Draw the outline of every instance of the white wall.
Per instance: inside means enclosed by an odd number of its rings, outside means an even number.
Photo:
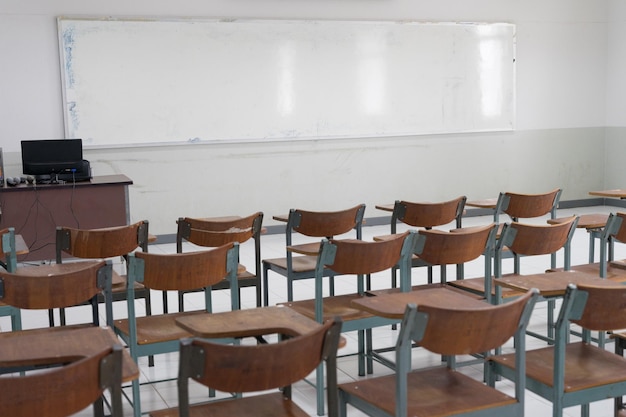
[[[587,198],[587,191],[605,186],[605,147],[606,125],[625,126],[619,103],[623,94],[613,96],[605,86],[620,79],[606,64],[617,60],[623,66],[621,55],[626,49],[613,39],[623,39],[619,25],[626,15],[618,0],[560,0],[546,1],[484,0],[440,0],[436,2],[351,0],[245,0],[169,1],[162,0],[87,2],[76,0],[4,0],[0,6],[0,110],[0,146],[11,148],[22,139],[62,137],[64,133],[56,24],[56,15],[189,16],[252,18],[331,19],[406,19],[444,21],[505,21],[517,24],[517,127],[516,132],[280,143],[213,145],[86,150],[95,174],[125,173],[135,181],[130,193],[131,219],[147,218],[154,234],[174,233],[176,217],[245,214],[259,209],[266,213],[266,224],[272,224],[271,215],[287,212],[290,207],[335,210],[362,202],[367,204],[366,218],[381,215],[373,206],[398,199],[441,200],[464,194],[471,198],[490,198],[503,189],[535,193],[562,186],[564,200]],[[20,154],[5,153],[5,169],[8,175],[21,174]]]
[[[626,165],[623,158],[626,153],[626,104],[626,80],[624,76],[626,72],[626,31],[626,3],[619,0],[610,0],[609,5],[609,17],[607,43],[608,47],[607,70],[607,85],[611,87],[607,89],[607,110],[606,123],[608,127],[606,133],[605,182],[605,188],[626,188]]]

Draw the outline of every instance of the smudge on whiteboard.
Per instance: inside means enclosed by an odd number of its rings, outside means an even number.
[[[80,120],[79,113],[77,107],[77,103],[74,101],[67,103],[68,111],[70,118],[70,128],[71,132],[77,131],[80,125]]]
[[[66,80],[66,88],[74,88],[75,79],[73,70],[72,66],[73,60],[73,49],[75,41],[74,30],[74,26],[70,26],[63,31],[63,43],[65,62],[64,61]]]

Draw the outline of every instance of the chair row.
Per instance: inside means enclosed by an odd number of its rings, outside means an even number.
[[[450,232],[430,231],[409,232],[377,242],[334,240],[323,240],[317,258],[315,272],[317,297],[314,303],[314,318],[319,322],[325,321],[324,306],[329,305],[319,296],[325,269],[338,274],[359,274],[359,298],[376,298],[376,294],[366,295],[362,276],[399,266],[401,276],[400,292],[421,291],[410,287],[410,260],[414,253],[429,265],[462,264],[483,254],[487,260],[503,250],[505,245],[514,249],[515,240],[526,234],[517,222],[503,227],[499,245],[493,253],[493,241],[497,227],[493,225]],[[239,307],[236,275],[238,257],[237,253],[238,245],[230,243],[215,250],[182,254],[160,255],[139,252],[129,255],[127,291],[127,300],[134,300],[135,283],[143,281],[144,288],[158,290],[188,290],[204,286],[206,293],[210,287],[227,278],[231,286],[232,310]],[[178,350],[179,339],[190,336],[176,326],[175,319],[181,315],[199,313],[178,313],[174,315],[134,318],[133,302],[129,302],[129,320],[117,320],[114,324],[118,332],[130,347],[133,358],[160,352]],[[561,334],[564,324],[571,320],[584,326],[585,322],[579,320],[581,305],[585,304],[585,299],[571,294],[565,298],[578,301],[565,301],[558,327],[557,336]],[[383,324],[388,324],[389,320],[381,321],[371,315],[359,325],[361,332]],[[565,226],[533,226],[545,237],[546,230],[561,231]],[[10,302],[11,276],[17,274],[5,274],[4,288],[10,296],[2,298]],[[490,262],[486,262],[484,283],[491,282]],[[528,296],[522,295],[515,300],[496,308],[509,308]],[[140,413],[139,393],[137,389],[134,398],[135,413]],[[110,284],[111,270],[102,278],[93,280]],[[424,337],[411,332],[408,338],[419,341]],[[167,334],[172,339],[164,340],[166,331],[176,330],[175,336]],[[614,328],[593,324],[592,330]],[[405,324],[402,328],[401,338],[407,339],[402,333],[413,326]],[[321,370],[318,366],[318,388],[322,383]],[[509,239],[509,230],[516,230],[513,241]],[[565,224],[569,227],[568,235],[576,218]],[[594,401],[595,396],[583,397],[584,401]],[[554,243],[556,238],[537,239]],[[295,303],[289,303],[292,308],[302,312]],[[45,276],[52,283],[54,278],[48,272]],[[606,303],[608,307],[613,308],[620,303]],[[469,244],[470,239],[475,239],[481,244]],[[66,265],[76,267],[82,263],[70,263]],[[521,327],[518,322],[513,321],[516,330]],[[52,308],[43,303],[39,308]],[[42,267],[33,267],[24,269],[38,270]],[[451,321],[458,328],[459,320]],[[150,327],[147,323],[156,323],[156,327]],[[72,305],[78,300],[71,300],[68,305]],[[210,313],[210,303],[205,310]],[[611,392],[620,391],[615,386]],[[441,335],[433,340],[444,339]],[[464,349],[464,353],[475,353]],[[426,317],[434,315],[431,311]],[[570,406],[571,401],[563,403]],[[209,259],[209,264],[202,262]],[[616,293],[619,289],[611,288]],[[42,292],[50,294],[57,292]],[[23,308],[29,307],[17,304]]]
[[[152,417],[188,416],[192,407],[194,415],[229,416],[308,416],[291,398],[290,384],[300,380],[324,361],[328,372],[327,381],[328,415],[346,417],[348,404],[371,416],[448,416],[455,415],[490,416],[503,415],[524,417],[525,390],[530,389],[554,402],[555,416],[562,415],[563,408],[583,403],[583,415],[588,415],[588,403],[626,392],[626,362],[624,358],[593,346],[587,341],[567,344],[566,332],[569,320],[591,330],[626,326],[624,304],[619,300],[626,296],[626,287],[605,287],[571,286],[567,290],[561,311],[556,345],[529,351],[525,349],[524,334],[537,294],[534,290],[509,303],[481,308],[464,309],[457,306],[407,305],[396,344],[396,369],[393,374],[336,385],[336,358],[341,320],[330,320],[312,332],[276,343],[247,346],[221,344],[199,339],[181,339],[178,380],[179,403],[177,408],[149,413]],[[97,399],[104,389],[111,388],[113,395],[112,417],[121,416],[120,352],[118,348],[79,359],[48,373],[0,378],[0,411],[2,415],[23,416],[71,415]],[[505,344],[511,337],[515,338],[513,351],[502,355],[485,355],[486,384],[454,369],[452,356],[491,352]],[[189,405],[189,379],[225,392],[247,392],[280,389],[274,393]],[[433,353],[446,356],[445,364],[436,368],[414,369],[410,360],[413,342]],[[498,375],[513,380],[515,387],[513,391],[496,386]]]
[[[245,228],[238,226],[233,225],[222,231],[205,233],[199,233],[202,231],[197,227],[185,226],[190,233],[188,236],[195,233],[199,236],[203,236],[204,239],[211,234],[216,235],[216,238],[221,238],[223,243],[226,239],[228,235],[232,233],[235,234],[239,234],[243,235],[249,233],[252,228]],[[126,286],[126,293],[127,297],[125,298],[131,297],[128,299],[134,299],[135,295],[134,290],[143,284],[145,289],[145,283],[142,284],[138,279],[130,281],[128,285],[122,284],[122,287]],[[166,291],[167,290],[179,290],[183,292],[191,290],[198,287],[191,286],[187,287],[178,287],[174,284],[170,283],[169,287],[164,284],[159,284],[162,286],[154,286],[150,288]],[[228,282],[228,286],[232,287],[236,291],[230,291],[233,292],[238,293],[238,285],[237,281],[233,281],[232,275],[227,281],[227,276],[223,276],[219,282],[213,282],[213,287],[220,285],[224,285],[225,282]],[[318,256],[313,256],[316,260],[316,265],[314,269],[314,276],[321,274],[323,275],[328,273],[328,271],[332,271],[332,268],[326,268],[326,264],[322,263],[322,269],[320,273],[320,267],[318,259],[317,261]],[[417,255],[421,262],[427,262],[424,264],[431,266],[436,265],[436,262],[429,262],[424,260],[424,254],[417,251],[418,253]],[[440,247],[438,250],[432,252],[440,254],[445,253],[443,252]],[[233,308],[239,308],[238,301],[234,301]],[[392,263],[391,265],[381,269],[393,268],[396,264]],[[487,285],[491,280],[483,280],[483,285]],[[142,257],[144,255],[139,255],[140,253],[136,256],[131,256],[131,260],[138,256]],[[459,236],[463,236],[465,233],[455,232]],[[129,261],[129,276],[130,278],[131,265]],[[141,233],[147,233],[147,223],[145,223],[145,232]],[[318,242],[317,247],[320,254],[323,252],[319,250],[320,246]],[[163,257],[163,265],[172,261],[165,261]],[[157,269],[160,270],[165,269],[165,266],[161,266]],[[484,294],[489,294],[492,292],[485,290]],[[435,236],[440,233],[436,232],[433,232],[432,235]],[[486,272],[485,276],[489,277],[491,274]],[[238,257],[235,255],[233,255],[236,261],[238,260]],[[257,296],[260,290],[257,285]],[[415,252],[415,250],[409,251],[409,254]],[[207,308],[207,311],[210,311],[210,304]],[[160,349],[156,349],[155,353],[161,351]],[[181,223],[185,223],[179,220],[179,228]],[[260,221],[258,224],[258,229],[260,229]],[[223,220],[218,222],[219,224],[224,222]],[[360,264],[364,263],[362,258],[360,263]],[[183,269],[182,266],[179,266],[179,269]],[[236,271],[242,268],[235,268]],[[458,264],[463,264],[460,260]],[[149,290],[145,291],[149,294]],[[130,303],[129,307],[134,303]],[[137,341],[137,345],[141,344]],[[145,352],[153,352],[148,350]],[[388,321],[383,322],[388,324]],[[127,332],[132,334],[132,331]],[[364,210],[364,206],[359,206],[362,207]],[[571,224],[569,224],[569,225],[571,229]],[[391,238],[386,240],[392,240]],[[503,242],[506,240],[500,240]],[[488,245],[484,247],[490,247]],[[146,273],[143,270],[142,273]],[[175,339],[177,341],[179,337]],[[213,246],[211,245],[205,245],[208,246]],[[405,281],[400,280],[404,283]],[[562,226],[563,229],[566,228]],[[138,226],[138,231],[140,228]],[[496,228],[491,228],[494,230]],[[513,251],[515,253],[519,252]],[[346,273],[351,273],[347,271]],[[182,249],[177,250],[181,251]],[[131,345],[133,344],[131,341]],[[102,246],[102,240],[101,243]],[[402,288],[402,282],[401,285]]]
[[[187,217],[178,219],[176,245],[178,254],[183,251],[183,242],[188,242],[200,247],[216,247],[228,241],[235,241],[242,244],[250,239],[254,242],[254,268],[239,265],[238,282],[239,288],[252,287],[256,289],[257,306],[269,304],[269,270],[287,278],[287,301],[293,300],[293,281],[313,277],[317,245],[293,245],[293,234],[299,234],[314,238],[331,238],[355,230],[357,239],[361,239],[365,205],[359,205],[348,209],[332,212],[315,212],[293,208],[286,219],[286,256],[281,258],[261,259],[261,237],[263,213],[258,212],[244,217],[234,216],[204,219]],[[61,263],[65,254],[78,258],[98,259],[119,256],[126,257],[128,253],[138,248],[147,251],[149,237],[147,221],[139,221],[127,227],[87,230],[60,228],[57,232],[57,262]],[[400,200],[394,204],[390,231],[395,234],[398,221],[409,226],[428,229],[454,222],[461,228],[466,198],[462,196],[449,201],[438,203],[414,203]],[[554,217],[561,190],[554,190],[547,193],[534,195],[510,193],[500,193],[494,212],[494,223],[499,224],[499,214],[504,213],[514,220],[539,216],[549,213]],[[114,271],[113,286],[114,300],[124,300],[125,278]],[[145,300],[147,316],[151,311],[150,293],[138,285],[134,292],[136,298]],[[184,292],[180,292],[178,310],[184,311]],[[217,284],[215,289],[225,289],[229,287],[228,281]],[[417,257],[412,260],[414,266],[424,266],[421,260]],[[329,275],[330,293],[334,291],[333,277]],[[164,292],[163,303],[166,313],[169,306]],[[432,281],[432,268],[428,266],[430,283]],[[305,256],[293,256],[304,249]],[[456,277],[462,277],[462,264]],[[396,283],[394,270],[392,285]],[[262,264],[262,282],[260,276]],[[62,322],[65,316],[61,313]]]

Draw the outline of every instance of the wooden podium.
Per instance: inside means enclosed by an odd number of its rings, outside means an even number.
[[[42,261],[55,259],[55,231],[57,226],[63,226],[79,228],[101,228],[128,224],[130,220],[128,192],[128,187],[133,181],[124,175],[95,176],[91,181],[59,184],[23,184],[13,187],[3,186],[0,190],[0,228],[14,227],[16,234],[21,234],[29,248],[29,254],[18,257],[18,261]]]

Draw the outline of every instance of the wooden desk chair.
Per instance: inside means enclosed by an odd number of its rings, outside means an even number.
[[[352,305],[352,301],[367,296],[365,290],[365,276],[390,269],[399,264],[402,283],[410,282],[406,275],[410,273],[409,262],[413,251],[415,232],[405,232],[392,239],[381,241],[367,242],[356,239],[323,239],[317,260],[315,271],[315,299],[287,302],[283,304],[320,323],[337,316],[343,320],[342,332],[357,331],[358,343],[358,375],[365,375],[367,358],[367,373],[373,373],[372,336],[372,328],[399,322],[397,320],[382,318],[360,310]],[[324,297],[322,285],[327,269],[338,275],[356,275],[356,293],[339,295]],[[318,415],[324,414],[323,391],[323,368],[319,367],[316,373],[316,381],[318,408]]]
[[[462,218],[466,200],[466,196],[461,196],[457,198],[449,201],[432,203],[426,202],[420,202],[396,201],[393,209],[391,221],[391,234],[397,233],[397,223],[401,222],[410,226],[418,228],[432,229],[434,227],[443,226],[455,221],[455,228],[462,228]],[[415,254],[412,259],[412,267],[427,267],[428,274],[427,281],[430,285],[433,282],[432,267],[422,260]],[[392,287],[397,287],[396,275],[397,267],[392,270]],[[463,266],[459,264],[457,272],[457,278],[462,278],[463,274]]]
[[[178,391],[179,403],[178,408],[149,413],[151,417],[186,417],[190,416],[231,417],[236,416],[309,417],[291,398],[291,384],[301,380],[324,362],[327,369],[327,393],[330,417],[337,417],[337,371],[336,356],[341,328],[341,320],[335,319],[306,334],[275,343],[241,346],[213,343],[200,339],[186,339],[181,341]],[[190,378],[201,384],[217,390],[232,393],[243,393],[263,391],[280,388],[278,392],[212,402],[190,406],[188,384]]]
[[[111,417],[123,417],[121,393],[122,375],[122,347],[118,344],[112,348],[108,348],[95,355],[78,358],[50,358],[50,365],[63,365],[43,373],[7,376],[0,378],[0,415],[15,417],[59,417],[73,415],[93,403],[98,402],[105,390],[109,388],[111,395]],[[96,415],[103,416],[103,409],[96,409]],[[59,360],[70,362],[59,364]]]
[[[4,257],[4,262],[1,263],[2,268],[9,272],[15,272],[17,268],[16,245],[14,228],[7,228],[0,231],[2,250]],[[21,314],[20,309],[12,306],[0,301],[0,316],[6,316],[10,317],[12,330],[22,330]]]
[[[506,252],[514,254],[513,272],[507,275],[521,275],[521,266],[519,260],[519,256],[555,255],[559,250],[564,249],[564,269],[569,271],[571,264],[571,240],[576,229],[577,217],[573,216],[567,221],[552,225],[538,225],[515,222],[505,224],[496,245],[494,260],[494,279],[474,278],[449,282],[454,287],[483,295],[489,302],[497,304],[501,303],[503,299],[510,299],[523,294],[515,290],[503,289],[499,286],[494,285],[494,280],[503,276],[503,259]],[[548,300],[548,311],[547,338],[551,340],[553,336],[554,312],[554,300]],[[528,332],[531,334],[545,340],[546,336]],[[550,270],[552,259],[549,266],[545,270]]]
[[[237,277],[239,289],[246,287],[255,287],[257,307],[261,307],[261,279],[260,275],[261,267],[261,236],[263,216],[263,212],[258,212],[243,218],[203,219],[191,218],[187,217],[177,219],[177,235],[176,239],[177,253],[183,253],[183,240],[202,247],[217,247],[230,242],[238,242],[240,245],[252,239],[254,243],[254,251],[255,255],[254,270],[251,270],[243,265],[239,264]],[[226,289],[230,288],[228,280],[224,281],[213,286],[212,290]],[[184,311],[184,291],[179,291],[179,311]],[[164,299],[164,305],[168,304]]]
[[[148,222],[144,220],[130,225],[98,229],[78,229],[67,227],[56,227],[56,263],[62,263],[64,254],[83,259],[103,259],[117,257],[126,258],[128,254],[140,248],[146,253],[148,249]],[[126,276],[113,271],[112,291],[113,297],[113,302],[126,300]],[[151,315],[150,292],[138,283],[134,295],[135,299],[144,299],[145,303],[146,314]],[[62,326],[65,322],[65,315],[62,310],[60,318]],[[54,317],[50,315],[51,326],[54,326]]]
[[[589,403],[626,394],[626,359],[602,348],[591,344],[591,331],[603,331],[626,328],[626,305],[623,301],[626,297],[626,288],[622,285],[595,287],[580,284],[578,287],[570,285],[563,300],[556,326],[556,336],[554,345],[527,351],[525,368],[526,380],[526,388],[553,403],[553,416],[562,417],[564,408],[581,404],[581,415],[585,417],[589,416]],[[494,373],[509,378],[525,366],[512,362],[510,355],[499,355],[491,358]],[[568,343],[570,322],[579,325],[583,330],[583,337],[581,341]]]
[[[455,355],[480,354],[490,358],[486,353],[500,347],[513,336],[515,341],[514,363],[524,364],[525,346],[524,334],[537,294],[529,291],[525,296],[518,298],[515,302],[492,307],[486,303],[484,309],[461,309],[456,306],[417,306],[411,303],[407,307],[396,345],[396,360],[397,368],[395,374],[365,379],[339,385],[340,417],[347,417],[347,403],[369,416],[418,416],[422,417],[469,416],[524,416],[524,380],[523,366],[512,378],[515,384],[514,397],[495,388],[495,379],[488,373],[488,385],[454,369]],[[412,341],[433,353],[447,356],[446,365],[421,369],[412,369],[411,364]]]
[[[239,305],[237,282],[238,242],[231,242],[209,251],[190,252],[179,254],[154,254],[143,252],[137,252],[129,254],[127,290],[128,319],[116,320],[114,324],[116,332],[129,348],[131,357],[137,362],[139,357],[178,351],[179,339],[193,336],[176,324],[176,318],[187,315],[212,311],[211,294],[212,285],[219,284],[226,278],[230,281],[231,295],[231,309],[237,309]],[[205,311],[183,312],[137,317],[135,311],[134,294],[137,283],[142,283],[146,289],[162,291],[183,291],[204,288],[205,296]],[[141,404],[138,380],[133,380],[132,386],[134,417],[141,417]]]
[[[304,255],[294,257],[292,249],[294,234],[300,234],[308,237],[329,239],[355,230],[357,240],[362,238],[361,232],[365,206],[363,204],[344,210],[332,212],[316,212],[297,209],[290,209],[286,227],[286,257],[280,258],[265,259],[262,261],[263,267],[263,276],[264,306],[269,305],[268,271],[272,271],[287,278],[287,301],[293,301],[293,281],[303,279],[311,279],[315,277],[316,256]],[[325,276],[330,277],[330,287],[331,295],[334,291],[333,274],[327,270]]]
[[[508,192],[500,192],[494,212],[494,223],[501,224],[500,215],[505,214],[514,222],[519,222],[523,219],[530,219],[540,217],[549,214],[551,219],[556,219],[557,210],[562,190],[556,189],[545,193],[535,194],[527,194]],[[515,254],[511,252],[506,251],[502,253],[504,257],[513,257],[517,264],[519,261],[519,254]],[[556,267],[556,256],[551,256],[552,267]],[[501,225],[498,234],[499,235],[503,226]]]

